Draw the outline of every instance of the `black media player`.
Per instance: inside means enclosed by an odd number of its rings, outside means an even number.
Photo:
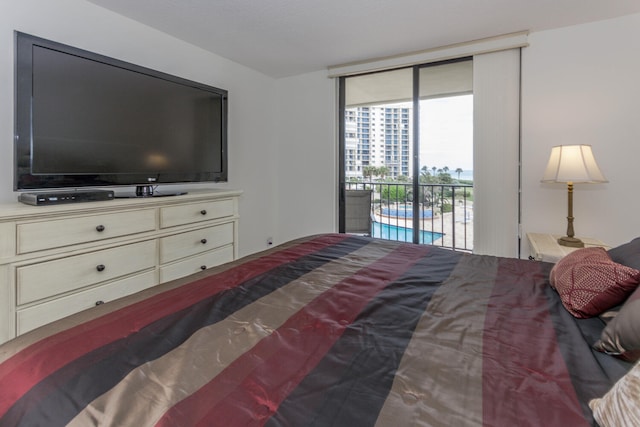
[[[86,202],[112,200],[115,198],[114,191],[108,190],[78,190],[74,191],[42,192],[25,193],[21,193],[18,197],[19,202],[31,205],[52,205],[68,203]]]

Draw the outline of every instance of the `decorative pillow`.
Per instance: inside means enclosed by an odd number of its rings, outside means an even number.
[[[640,363],[637,364],[608,391],[603,398],[593,399],[588,403],[593,412],[594,418],[601,427],[626,426],[640,426],[640,401],[637,396],[640,396]]]
[[[626,301],[616,316],[612,318],[602,332],[600,339],[594,344],[594,348],[599,351],[614,355],[628,361],[635,361],[640,359],[640,287],[638,287]]]
[[[640,237],[634,239],[629,242],[609,250],[608,253],[613,261],[627,266],[633,268],[640,270]]]
[[[564,306],[570,313],[579,318],[586,318],[595,316],[623,301],[638,285],[640,278],[640,271],[614,262],[602,247],[590,247],[576,250],[563,258],[552,268],[550,275],[551,285],[557,290]]]

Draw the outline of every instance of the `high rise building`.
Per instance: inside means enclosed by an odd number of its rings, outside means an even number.
[[[363,174],[363,168],[367,166],[373,166],[377,167],[386,166],[388,171],[386,177],[395,178],[402,175],[410,176],[412,172],[411,156],[412,158],[412,107],[406,103],[390,105],[348,108],[345,112],[345,172],[346,178],[361,178]]]

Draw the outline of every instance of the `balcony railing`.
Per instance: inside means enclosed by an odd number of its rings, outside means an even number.
[[[420,184],[418,196],[414,197],[412,183],[360,182],[346,182],[346,190],[373,190],[370,212],[371,218],[371,236],[384,239],[413,242],[413,233],[414,215],[417,215],[419,230],[419,243],[432,245],[455,250],[469,252],[473,251],[473,186],[462,184]],[[414,208],[417,202],[417,214]]]

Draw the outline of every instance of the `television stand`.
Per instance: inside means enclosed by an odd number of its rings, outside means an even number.
[[[115,299],[236,259],[238,255],[238,198],[242,192],[233,190],[206,190],[192,189],[187,196],[168,198],[137,198],[112,200],[108,202],[73,203],[35,207],[16,202],[0,205],[0,343],[52,321]],[[91,318],[101,315],[87,313]]]

